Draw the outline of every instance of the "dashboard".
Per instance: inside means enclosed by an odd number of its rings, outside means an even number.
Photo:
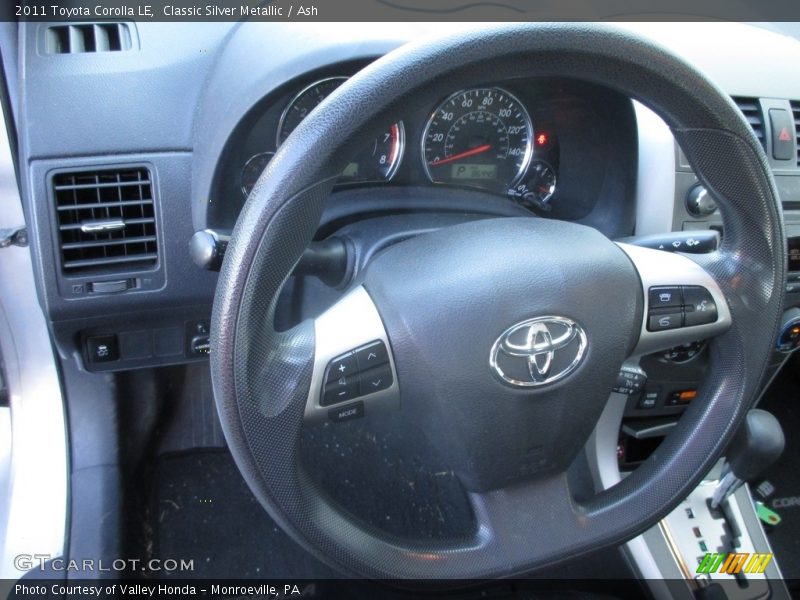
[[[137,44],[124,52],[53,55],[41,52],[47,25],[19,24],[19,43],[2,51],[17,60],[9,91],[18,124],[20,178],[37,274],[37,289],[61,356],[90,372],[116,371],[208,360],[203,349],[218,275],[193,264],[188,244],[198,230],[231,231],[253,185],[287,136],[345,80],[403,43],[470,25],[376,24],[367,31],[357,25],[230,23],[127,23]],[[665,123],[641,104],[597,83],[550,78],[471,81],[460,89],[427,89],[396,110],[397,116],[343,161],[343,171],[329,199],[316,239],[369,237],[374,251],[403,237],[469,219],[511,216],[569,220],[596,228],[609,238],[721,228],[720,212],[692,213],[686,200],[700,185]],[[711,75],[738,102],[770,151],[772,109],[800,119],[799,56],[797,40],[740,23],[625,24],[665,45]],[[691,392],[702,377],[706,351],[700,339],[696,345],[645,359],[654,397],[628,408],[634,418],[678,413],[684,406],[670,403],[675,393]],[[319,313],[343,292],[311,275],[291,279],[283,312],[288,323]],[[783,201],[788,231],[800,237],[800,166],[795,159],[770,160]],[[789,282],[787,306],[800,305],[798,282]],[[798,149],[795,131],[789,132],[792,153]],[[114,191],[125,206],[113,206]]]

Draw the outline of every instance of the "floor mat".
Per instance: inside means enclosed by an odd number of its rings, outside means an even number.
[[[194,570],[190,572],[152,572],[144,577],[185,579],[192,578],[216,579],[315,580],[302,583],[304,597],[358,600],[410,600],[420,598],[455,600],[602,600],[639,597],[627,582],[602,581],[594,584],[592,592],[575,590],[569,581],[547,580],[543,581],[493,582],[475,589],[422,593],[396,589],[374,582],[348,582],[345,586],[329,580],[341,578],[338,574],[299,547],[276,525],[253,496],[227,450],[207,449],[161,457],[151,470],[152,492],[148,514],[151,536],[149,558],[193,561]]]
[[[275,578],[306,579],[335,578],[336,574],[297,545],[276,525],[251,493],[227,451],[206,450],[160,458],[153,470],[153,488],[148,518],[152,537],[151,554],[153,558],[194,560],[194,572],[159,572],[158,576],[218,578]]]
[[[786,443],[785,451],[779,461],[767,470],[762,481],[752,486],[757,498],[766,496],[765,504],[777,512],[782,519],[781,523],[767,532],[769,539],[785,578],[800,582],[800,437],[796,433],[800,428],[800,380],[797,360],[793,359],[770,388],[759,406],[775,415],[781,424],[785,435]]]

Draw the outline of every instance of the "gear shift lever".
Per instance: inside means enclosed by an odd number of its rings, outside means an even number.
[[[785,443],[783,431],[778,421],[771,413],[758,409],[749,411],[743,424],[735,435],[728,449],[720,481],[711,501],[711,508],[716,509],[746,482],[754,481],[772,464],[779,458],[783,451]]]

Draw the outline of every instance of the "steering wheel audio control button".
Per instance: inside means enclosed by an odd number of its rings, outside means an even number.
[[[389,388],[393,382],[392,372],[389,363],[372,369],[363,373],[360,378],[361,382],[361,395],[365,395]]]
[[[321,405],[326,406],[346,401],[354,398],[359,395],[359,376],[355,375],[344,376],[327,382],[324,387]]]
[[[683,291],[684,296],[685,326],[690,326],[714,323],[717,319],[717,308],[714,299],[710,293],[706,288],[699,286],[684,286]]]
[[[364,371],[382,365],[387,364],[389,361],[387,349],[385,345],[382,341],[377,341],[356,350],[355,353],[359,371]]]
[[[358,367],[355,355],[351,352],[333,359],[328,365],[326,379],[327,382],[337,380],[343,376],[348,376],[356,374],[358,371]]]
[[[380,315],[371,297],[363,286],[359,286],[348,293],[316,319],[314,324],[315,336],[314,365],[303,419],[310,421],[336,423],[353,418],[365,416],[368,408],[370,417],[399,409],[400,401],[398,379],[391,347]],[[356,400],[362,401],[364,408],[355,415],[338,413],[339,408],[351,408]]]
[[[651,287],[649,290],[649,305],[651,309],[680,307],[683,302],[681,288],[678,286],[670,286],[668,287]]]

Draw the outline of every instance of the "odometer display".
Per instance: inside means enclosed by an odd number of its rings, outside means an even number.
[[[450,183],[475,186],[504,191],[516,184],[524,175],[531,160],[533,129],[529,115],[521,103],[511,93],[499,88],[477,88],[456,93],[449,97],[434,111],[427,124],[422,141],[424,167],[431,181],[437,183]]]
[[[497,166],[494,164],[465,164],[451,164],[451,177],[454,179],[479,180],[497,180]]]

